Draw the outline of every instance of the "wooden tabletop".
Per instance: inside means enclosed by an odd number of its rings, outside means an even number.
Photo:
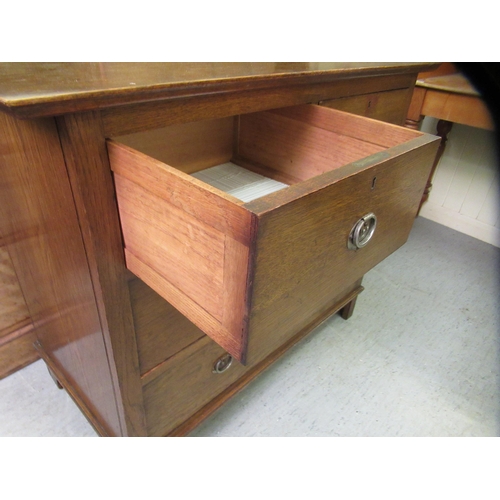
[[[459,73],[451,74],[430,77],[417,80],[417,86],[450,93],[462,94],[467,95],[476,96],[480,95],[474,87],[470,83],[466,77]]]
[[[220,92],[242,91],[246,88],[267,88],[280,85],[306,82],[319,82],[352,77],[404,73],[417,73],[437,65],[429,63],[264,63],[89,63],[0,63],[0,109],[21,118],[56,115],[71,112],[98,109],[131,103]]]

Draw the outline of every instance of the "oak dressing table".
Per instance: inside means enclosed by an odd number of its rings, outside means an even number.
[[[2,229],[8,236],[8,249],[36,331],[36,348],[59,384],[66,389],[101,436],[184,435],[330,315],[338,311],[347,319],[352,313],[364,273],[406,242],[437,148],[437,138],[403,127],[418,72],[432,68],[432,64],[366,63],[145,63],[4,64],[0,65]],[[198,172],[228,162],[289,186],[247,203],[196,178]]]

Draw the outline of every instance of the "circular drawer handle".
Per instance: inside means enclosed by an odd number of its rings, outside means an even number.
[[[369,213],[358,220],[352,229],[349,235],[347,244],[348,248],[354,250],[362,248],[368,244],[374,233],[377,223],[377,217],[373,213]]]
[[[212,371],[212,373],[219,374],[223,373],[224,372],[229,369],[233,361],[233,357],[229,354],[225,354],[215,361]]]

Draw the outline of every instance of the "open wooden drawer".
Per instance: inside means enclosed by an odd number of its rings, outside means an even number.
[[[176,125],[164,129],[108,140],[108,149],[111,167],[114,172],[127,267],[227,351],[243,363],[257,362],[331,306],[339,291],[347,288],[407,240],[438,145],[438,138],[415,131],[315,105],[304,105],[214,120]],[[200,171],[229,162],[290,186],[246,202],[193,176],[203,177]]]

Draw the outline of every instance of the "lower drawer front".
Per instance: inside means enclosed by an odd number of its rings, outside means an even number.
[[[234,360],[229,368],[221,373],[213,373],[214,367],[218,360],[226,356],[226,352],[208,337],[204,337],[169,360],[160,368],[161,373],[143,387],[143,393],[149,436],[163,436],[170,433],[181,424],[233,383],[249,369]]]

